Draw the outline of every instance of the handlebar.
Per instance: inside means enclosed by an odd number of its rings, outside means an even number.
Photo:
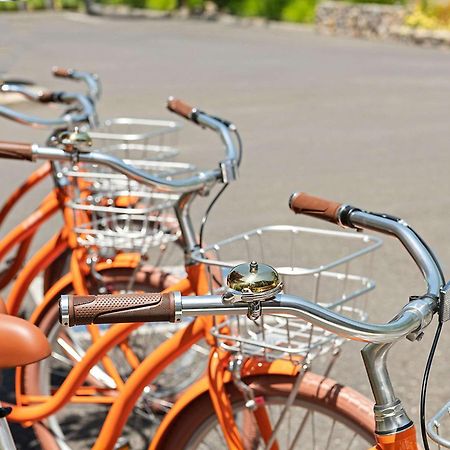
[[[295,193],[290,196],[289,206],[295,213],[310,215],[320,219],[335,223],[344,227],[359,229],[368,229],[397,237],[401,242],[420,269],[427,284],[427,291],[426,295],[437,300],[440,296],[440,289],[445,283],[440,266],[431,251],[424,242],[406,222],[398,218],[385,214],[380,214],[368,212],[355,207],[330,201],[304,193]]]
[[[240,162],[240,158],[237,158],[237,152],[229,131],[235,131],[236,127],[230,122],[217,117],[212,116],[202,111],[195,107],[192,107],[181,100],[169,96],[167,103],[167,108],[171,111],[187,119],[200,126],[209,128],[219,133],[224,144],[227,150],[227,155],[228,159],[232,159]]]
[[[54,127],[65,126],[84,122],[88,122],[92,124],[96,124],[96,113],[94,105],[88,97],[82,94],[77,93],[57,92],[46,92],[36,93],[22,86],[14,85],[1,85],[0,90],[4,92],[16,92],[21,94],[34,101],[38,101],[42,103],[46,103],[51,102],[65,104],[77,104],[81,111],[74,111],[66,113],[62,117],[55,119],[45,119],[34,116],[28,115],[0,105],[0,115],[11,120],[31,126],[42,127]]]
[[[178,291],[168,294],[103,295],[82,296],[62,295],[60,301],[60,322],[65,326],[85,325],[93,323],[166,322],[179,322],[181,318],[206,315],[248,315],[248,304],[243,302],[235,303],[223,302],[223,297],[219,295],[197,296],[182,296]],[[406,305],[395,319],[386,324],[373,324],[354,320],[299,297],[279,293],[272,300],[261,302],[261,314],[280,314],[300,318],[346,338],[363,342],[382,343],[392,342],[405,336],[423,326],[430,313],[423,302],[416,301]]]
[[[88,94],[90,98],[94,101],[99,100],[101,95],[101,85],[99,77],[95,74],[88,72],[58,67],[53,67],[52,72],[55,77],[72,79],[78,81],[83,81],[87,85],[88,89]]]
[[[8,142],[0,142],[0,158],[61,161],[73,161],[74,157],[80,162],[104,165],[138,182],[160,190],[175,192],[191,192],[201,189],[211,183],[218,181],[226,183],[237,179],[237,167],[238,155],[228,130],[219,120],[202,113],[202,121],[208,124],[210,128],[220,133],[225,143],[227,158],[219,162],[219,169],[205,171],[189,178],[171,180],[152,175],[126,163],[120,159],[104,153],[77,151],[76,154],[58,148],[48,147],[41,147],[35,144],[31,144]]]
[[[302,298],[279,293],[270,300],[261,302],[261,314],[282,314],[298,317],[338,335],[354,340],[379,344],[390,343],[410,334],[414,337],[429,324],[439,305],[439,294],[444,281],[440,267],[434,256],[419,236],[403,220],[390,216],[367,212],[351,206],[328,201],[302,193],[291,196],[290,206],[295,212],[308,214],[349,227],[361,229],[366,228],[395,236],[400,240],[420,269],[428,285],[427,294],[412,298],[388,324],[373,324],[354,320]],[[89,298],[90,303],[101,306],[90,308],[84,306],[85,297],[63,296],[60,301],[61,322],[70,326],[80,324],[95,323],[99,320],[122,322],[158,321],[160,316],[165,321],[180,321],[182,316],[221,315],[247,315],[250,307],[244,302],[231,303],[225,301],[221,295],[182,297],[180,293],[173,293],[169,304],[164,305],[164,314],[157,315],[157,311],[162,311],[164,301],[162,293],[157,299],[157,307],[149,314],[140,315],[138,320],[130,311],[145,305],[154,298],[155,294],[141,295],[138,301],[121,296],[118,308],[118,297],[113,295],[93,296]],[[111,302],[115,302],[112,309],[108,306]],[[109,311],[113,311],[113,315],[108,318]]]

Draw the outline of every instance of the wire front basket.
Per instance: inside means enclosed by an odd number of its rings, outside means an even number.
[[[144,254],[152,247],[157,247],[177,239],[180,234],[178,223],[172,208],[179,198],[177,194],[162,192],[131,179],[104,166],[84,163],[75,163],[64,166],[62,173],[69,181],[69,187],[66,191],[70,199],[65,206],[73,211],[73,230],[77,237],[78,244],[109,256],[118,251],[137,252]],[[161,178],[172,179],[196,173],[198,168],[190,164],[170,160],[179,153],[173,145],[168,145],[167,141],[175,136],[180,127],[176,122],[160,120],[124,118],[109,119],[98,129],[88,132],[93,142],[92,151],[107,153],[121,159],[126,163],[150,175],[156,175]]]
[[[292,226],[267,226],[238,235],[206,247],[195,254],[194,259],[207,265],[210,275],[210,290],[223,290],[227,273],[237,264],[254,260],[272,265],[278,272],[283,282],[285,292],[302,297],[359,321],[367,320],[367,294],[376,287],[370,276],[374,251],[381,246],[382,242],[379,238],[363,234],[323,230]],[[345,340],[300,319],[277,315],[263,315],[255,322],[241,316],[232,317],[218,324],[212,331],[221,346],[231,351],[253,356],[259,356],[267,360],[286,359],[293,361],[311,360],[341,345]]]
[[[448,431],[450,427],[449,425],[450,421],[450,400],[429,420],[427,424],[426,429],[428,435],[438,446],[438,448],[444,447],[450,449],[450,434]],[[444,424],[442,423],[447,422]]]
[[[93,147],[101,151],[104,151],[121,159],[127,159],[132,155],[133,159],[148,160],[161,160],[171,158],[178,154],[177,144],[178,142],[178,133],[182,126],[174,121],[121,117],[106,120],[97,128],[93,131],[89,130],[89,134],[93,142]]]

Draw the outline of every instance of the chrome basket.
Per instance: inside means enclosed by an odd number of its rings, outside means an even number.
[[[450,418],[450,400],[429,420],[427,424],[426,429],[428,435],[438,446],[438,448],[444,447],[450,449],[450,433],[448,433]],[[447,429],[447,433],[443,433],[443,428]],[[442,426],[444,421],[447,422],[444,426]]]
[[[297,295],[360,321],[367,320],[367,294],[376,287],[370,276],[374,251],[383,244],[379,238],[359,233],[351,233],[283,225],[258,228],[206,247],[193,254],[194,259],[207,265],[210,275],[210,290],[219,292],[225,289],[223,285],[229,270],[237,264],[254,260],[272,265],[278,272],[283,282],[285,292]],[[241,316],[232,317],[216,325],[212,331],[221,346],[231,351],[250,356],[258,356],[267,360],[286,359],[299,362],[305,360],[311,361],[315,357],[329,352],[342,344],[344,339],[300,319],[279,315],[263,315],[256,322]]]
[[[153,161],[171,158],[178,154],[178,150],[176,146],[178,141],[178,135],[181,125],[174,121],[121,117],[105,120],[103,124],[94,130],[89,130],[89,134],[93,142],[93,147],[101,151],[105,151],[121,159],[128,159],[153,160]]]
[[[178,194],[162,192],[131,179],[106,167],[94,164],[83,163],[65,164],[61,170],[61,175],[69,181],[66,191],[70,199],[65,206],[73,211],[73,229],[79,245],[89,247],[98,254],[111,256],[118,251],[138,252],[145,255],[151,247],[161,246],[177,239],[180,234],[177,221],[172,208],[179,198]],[[126,163],[143,171],[161,178],[172,179],[199,172],[195,166],[187,163],[162,160],[163,155],[167,156],[167,153],[156,153],[160,160],[149,159],[148,151],[144,157],[140,151],[135,151],[138,144],[127,144],[120,156]],[[114,154],[114,149],[118,150],[119,146],[100,149],[101,151]],[[99,151],[95,146],[93,151]]]

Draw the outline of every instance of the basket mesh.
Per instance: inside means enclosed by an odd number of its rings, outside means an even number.
[[[70,199],[65,206],[73,211],[73,230],[80,245],[111,255],[111,251],[128,251],[146,253],[148,249],[176,240],[180,234],[177,221],[173,212],[173,206],[180,196],[176,194],[161,192],[131,179],[104,166],[92,164],[68,164],[63,167],[63,174],[69,181],[69,186],[66,191]],[[173,146],[179,127],[176,122],[144,119],[117,118],[108,120],[100,127],[94,131],[89,131],[95,151],[108,153],[149,174],[168,179],[185,176],[197,172],[196,167],[190,164],[168,160],[178,155],[178,150]]]
[[[381,240],[368,235],[290,226],[268,226],[247,232],[206,247],[195,254],[193,258],[208,265],[211,281],[211,290],[217,290],[216,286],[221,285],[223,291],[227,273],[237,264],[254,260],[274,266],[280,275],[284,285],[284,292],[302,297],[359,321],[367,320],[366,308],[367,294],[375,287],[375,283],[370,277],[374,250],[381,246]],[[255,322],[241,316],[232,317],[216,326],[212,332],[224,348],[247,355],[260,356],[268,360],[283,358],[298,361],[305,359],[310,360],[333,349],[345,342],[335,335],[299,319],[280,315],[264,315]]]

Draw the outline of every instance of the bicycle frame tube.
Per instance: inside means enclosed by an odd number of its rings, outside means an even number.
[[[418,445],[416,435],[416,431],[414,425],[408,429],[400,432],[389,435],[376,435],[377,444],[369,450],[418,450]]]
[[[36,253],[33,256],[21,271],[13,286],[7,299],[7,307],[9,314],[17,315],[25,295],[33,279],[42,271],[51,265],[53,261],[59,257],[68,247],[67,239],[66,239],[64,230],[56,235],[49,241]]]
[[[133,331],[141,325],[139,324],[115,325],[92,345],[93,350],[89,349],[82,361],[76,364],[75,368],[71,371],[66,380],[56,394],[48,399],[43,405],[36,405],[32,411],[28,405],[21,410],[15,408],[10,420],[19,421],[32,421],[44,418],[53,413],[65,403],[69,401],[71,397],[84,380],[92,367],[98,363],[97,356],[101,359],[108,350],[124,339]],[[59,280],[46,294],[43,302],[35,311],[30,320],[32,324],[54,304],[52,300],[61,292],[73,283],[73,276],[69,273]],[[111,263],[99,263],[95,269],[100,272],[107,269],[116,268],[129,268],[132,261],[136,261],[135,258],[126,258],[124,254]],[[167,290],[180,290],[187,295],[192,292],[192,284],[187,278]],[[16,377],[16,387],[19,404],[27,403],[29,399],[21,393],[20,376],[21,369],[19,367]],[[196,269],[189,269],[194,280],[200,280],[203,278],[194,275],[195,270],[200,272],[205,270],[200,264]],[[202,281],[196,282],[200,289]],[[94,397],[91,402],[96,403]],[[105,345],[106,349],[101,348]]]
[[[33,187],[48,176],[51,172],[51,167],[50,163],[46,162],[32,173],[25,181],[25,182],[16,189],[7,200],[0,211],[0,225],[3,223],[6,217],[15,204]]]
[[[5,237],[0,243],[0,260],[3,260],[14,247],[20,245],[14,264],[8,269],[3,278],[2,288],[10,281],[20,268],[26,256],[27,251],[32,238],[42,224],[50,218],[59,208],[59,202],[53,190],[43,201],[37,209],[29,217],[24,220],[5,236]]]
[[[142,383],[142,376],[153,379],[169,364],[193,345],[208,332],[212,325],[213,317],[195,319],[191,324],[178,332],[159,347],[156,351],[149,355],[139,367],[136,375],[132,374],[118,398],[114,402],[97,442],[98,448],[109,448],[107,443],[115,441],[119,437],[127,416],[126,411],[131,411],[144,386],[140,389],[140,383]],[[49,398],[20,396],[21,403],[46,400],[45,403],[30,406],[14,407],[10,417],[12,421],[27,422],[40,420],[52,414],[66,403],[76,399],[72,398],[88,375],[89,371],[103,356],[108,350],[122,341],[141,324],[128,324],[124,325],[115,325],[90,348],[81,362],[77,363],[57,392]],[[188,269],[193,279],[201,285],[203,278],[200,274],[205,269],[201,264]],[[188,279],[184,279],[168,290],[181,290],[187,294],[192,291],[192,286]],[[49,307],[50,301],[54,296],[56,289],[51,289],[47,294],[46,301],[38,308],[42,311]],[[70,285],[72,277],[68,274],[55,287],[61,289],[63,284]],[[100,271],[112,265],[106,263],[96,269]],[[40,314],[36,311],[33,320]],[[108,403],[112,400],[108,398],[103,401]],[[96,402],[94,397],[92,403]]]
[[[46,398],[40,397],[41,401],[45,399],[45,402],[37,405],[25,406],[19,406],[28,402],[27,397],[18,393],[19,405],[12,405],[13,409],[10,415],[8,416],[9,420],[16,422],[31,422],[41,420],[52,414],[69,402],[88,375],[91,368],[95,366],[110,349],[124,340],[127,336],[142,324],[137,323],[131,324],[120,324],[112,326],[102,337],[89,348],[81,361],[76,364],[55,394]],[[38,314],[51,306],[51,299],[50,295],[55,293],[52,288],[46,295],[46,301],[41,304],[35,312],[32,319],[36,318]],[[187,294],[192,290],[188,280],[184,279],[166,291],[175,290],[181,290]],[[64,283],[68,287],[71,282],[71,277],[69,273],[58,282],[60,289]],[[185,329],[179,331],[176,335],[181,334]],[[16,385],[20,377],[16,376]],[[166,366],[165,365],[159,370],[163,370]],[[192,346],[198,339],[191,343]],[[92,403],[96,403],[94,397]],[[133,408],[133,402],[129,408]],[[168,340],[173,342],[172,337]],[[101,272],[101,267],[97,269]],[[107,267],[111,267],[110,263]]]
[[[22,266],[34,237],[34,235],[32,234],[18,244],[18,248],[12,262],[8,268],[1,274],[0,285],[0,290],[5,288],[11,282]]]
[[[59,202],[53,190],[43,201],[38,208],[29,217],[24,220],[11,231],[7,235],[0,243],[0,261],[4,258],[13,247],[31,235],[35,233],[37,229],[59,209]]]

